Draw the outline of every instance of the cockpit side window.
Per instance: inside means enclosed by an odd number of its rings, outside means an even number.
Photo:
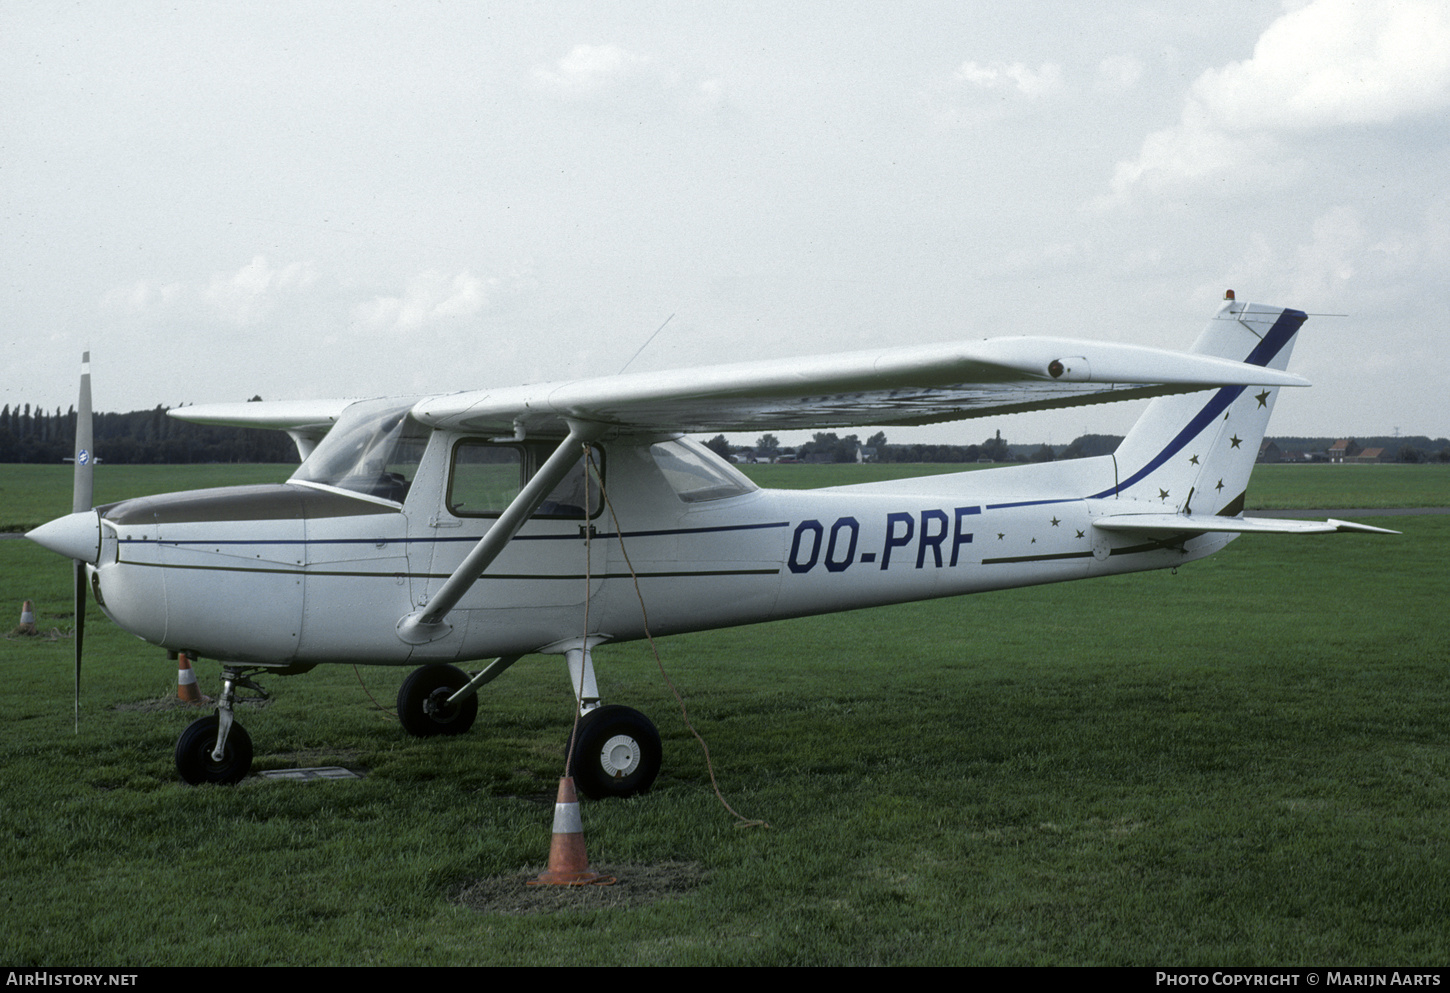
[[[464,441],[455,446],[449,483],[447,505],[450,512],[456,516],[496,516],[512,502],[522,488],[524,481],[524,452],[521,446]]]
[[[457,517],[497,517],[506,509],[522,488],[555,449],[547,443],[516,443],[466,439],[454,445],[447,497],[448,511]],[[550,493],[534,514],[533,518],[584,519],[587,511],[591,517],[598,516],[603,506],[597,483],[582,460]],[[595,465],[603,467],[603,452],[595,446],[592,450]]]

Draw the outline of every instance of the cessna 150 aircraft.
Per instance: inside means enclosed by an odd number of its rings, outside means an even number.
[[[232,715],[236,690],[261,673],[296,674],[326,662],[418,666],[398,692],[398,717],[412,735],[462,734],[474,723],[478,689],[527,654],[565,655],[581,715],[570,758],[577,784],[588,797],[626,796],[648,789],[660,769],[660,736],[642,713],[600,703],[591,656],[601,643],[667,634],[914,600],[1176,566],[1212,554],[1242,532],[1383,531],[1344,522],[1275,521],[1242,517],[1246,485],[1279,387],[1308,385],[1284,370],[1304,312],[1237,302],[1231,292],[1190,353],[1061,339],[1014,337],[419,397],[339,401],[216,404],[170,411],[188,421],[285,429],[304,459],[288,483],[183,492],[90,508],[89,374],[83,369],[73,513],[30,532],[29,538],[76,561],[78,687],[86,590],[113,621],[151,644],[222,661],[223,689],[216,713],[187,727],[176,747],[177,768],[186,782],[237,782],[251,767],[251,740]],[[1156,397],[1113,455],[809,491],[763,491],[686,433],[919,424],[1141,397]],[[454,665],[492,658],[472,676]]]

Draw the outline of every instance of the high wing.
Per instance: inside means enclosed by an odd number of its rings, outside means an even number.
[[[220,403],[174,408],[168,411],[168,416],[194,423],[227,426],[265,428],[284,430],[291,436],[298,449],[300,457],[304,460],[336,422],[344,409],[356,401],[347,399],[332,400],[266,401]]]
[[[570,419],[617,429],[671,432],[741,431],[845,427],[863,425],[911,425],[1158,396],[1226,386],[1305,386],[1304,378],[1255,365],[1207,356],[1137,346],[1056,338],[1009,337],[969,342],[854,352],[813,358],[772,360],[465,392],[424,398],[415,403],[414,416],[428,425],[496,434],[563,435]],[[169,415],[198,423],[274,428],[291,433],[304,458],[352,400],[319,400],[212,404],[173,409]]]
[[[1224,359],[1136,346],[1053,338],[1012,337],[950,344],[855,352],[815,358],[763,361],[460,393],[423,399],[414,408],[414,416],[429,425],[492,433],[562,434],[569,419],[624,429],[691,432],[844,427],[862,425],[910,425],[1157,396],[1225,386],[1305,386],[1307,381],[1295,375]]]

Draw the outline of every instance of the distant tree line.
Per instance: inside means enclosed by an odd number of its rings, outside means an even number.
[[[93,447],[102,461],[120,464],[171,464],[232,462],[296,463],[298,459],[294,444],[285,432],[191,424],[166,416],[166,408],[159,406],[151,410],[93,415]],[[74,454],[75,409],[48,411],[28,404],[12,406],[0,407],[0,462],[50,463],[63,461]]]
[[[1354,440],[1363,448],[1382,448],[1388,456],[1383,460],[1406,463],[1450,462],[1450,439],[1443,437],[1432,439],[1427,436],[1354,436]],[[1297,451],[1321,456],[1338,439],[1319,437],[1277,437],[1270,439],[1284,451]]]
[[[812,440],[794,447],[782,446],[774,434],[761,435],[753,447],[733,445],[721,434],[705,443],[723,457],[760,461],[793,461],[819,463],[838,463],[862,461],[912,463],[1043,462],[1109,455],[1115,452],[1123,436],[1085,433],[1057,451],[1048,444],[1011,444],[1001,439],[1000,432],[979,444],[964,445],[919,443],[889,444],[884,432],[878,432],[863,442],[854,434],[841,437],[834,433],[816,433]],[[1450,441],[1419,436],[1395,438],[1357,438],[1365,447],[1382,447],[1391,455],[1385,460],[1405,463],[1450,462]],[[1325,454],[1336,438],[1269,438],[1282,449],[1308,453],[1322,462],[1327,458]]]
[[[120,464],[169,464],[247,462],[296,464],[296,447],[283,431],[196,425],[167,416],[165,406],[148,410],[94,415],[94,448],[102,460]],[[859,454],[868,461],[910,463],[1042,462],[1104,455],[1114,452],[1123,437],[1114,435],[1084,434],[1057,451],[1047,444],[1009,444],[998,434],[978,444],[889,443],[884,432],[876,432],[863,442],[858,436],[821,432],[802,445],[786,448],[773,433],[761,436],[753,447],[732,445],[720,434],[705,444],[722,456],[771,461],[784,457],[803,462],[834,463],[856,462]],[[6,404],[0,411],[0,463],[60,463],[73,454],[75,411]],[[1419,436],[1356,439],[1366,447],[1384,447],[1398,462],[1450,462],[1450,441]],[[1323,453],[1336,439],[1279,437],[1272,439],[1281,449]]]
[[[1122,438],[1115,435],[1082,435],[1059,452],[1046,444],[1013,445],[1002,439],[1000,432],[978,444],[967,445],[934,443],[890,444],[884,432],[877,432],[864,441],[854,434],[841,437],[834,433],[815,433],[811,441],[794,447],[783,447],[774,434],[760,436],[754,447],[732,445],[722,434],[711,439],[705,444],[723,457],[773,461],[784,460],[817,463],[857,462],[858,454],[863,461],[909,463],[1043,462],[1108,454],[1114,451]]]

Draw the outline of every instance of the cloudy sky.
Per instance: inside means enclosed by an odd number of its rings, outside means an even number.
[[[1312,316],[1290,366],[1316,383],[1281,398],[1271,435],[1450,434],[1450,4],[1446,0],[1117,2],[492,2],[4,2],[0,7],[1,403],[72,404],[79,351],[93,350],[98,408],[124,410],[188,402],[441,392],[616,372],[673,315],[629,371],[996,335],[1038,333],[1187,348],[1229,286],[1242,298],[1302,308]],[[1068,442],[1083,430],[1122,432],[1140,408],[1121,405],[931,428],[933,438]]]

